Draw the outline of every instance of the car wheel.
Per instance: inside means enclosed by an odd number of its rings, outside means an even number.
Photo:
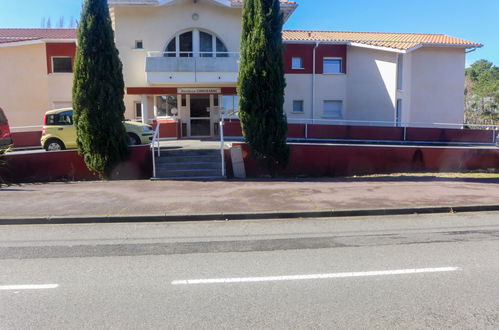
[[[128,144],[131,145],[140,145],[141,143],[141,142],[138,136],[132,133],[128,133],[129,140]]]
[[[58,151],[65,150],[65,147],[62,141],[54,139],[50,140],[45,143],[45,150],[48,151]]]

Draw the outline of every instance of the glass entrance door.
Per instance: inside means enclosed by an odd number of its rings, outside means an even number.
[[[190,95],[190,137],[208,137],[212,136],[211,127],[211,114],[209,110],[211,106],[210,95]]]

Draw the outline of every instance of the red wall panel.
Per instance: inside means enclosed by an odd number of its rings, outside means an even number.
[[[449,148],[425,148],[410,146],[391,147],[387,146],[352,146],[305,144],[298,145],[294,144],[291,148],[289,166],[280,173],[285,176],[308,176],[312,177],[329,176],[340,176],[417,171],[454,171],[486,169],[499,167],[499,149]],[[247,177],[256,177],[269,174],[265,168],[265,164],[254,160],[250,157],[248,145],[244,144],[233,144],[242,146]]]
[[[52,57],[56,56],[68,57],[72,57],[73,68],[74,66],[74,62],[76,51],[76,43],[46,43],[46,48],[47,72],[48,73],[52,73]]]
[[[18,183],[21,182],[46,182],[66,180],[72,181],[79,180],[93,180],[98,178],[90,172],[76,150],[67,150],[69,151],[49,152],[42,152],[23,154],[7,154],[5,158],[7,162],[7,166],[0,168],[0,176],[8,182]],[[117,171],[118,175],[111,179],[122,179],[126,180],[143,179],[148,179],[152,177],[152,157],[149,145],[130,147],[130,155],[128,160],[118,165]]]
[[[314,44],[285,44],[284,60],[285,70],[285,74],[313,74],[313,51],[316,45]],[[342,58],[343,62],[342,72],[346,74],[347,56],[347,49],[346,45],[319,45],[316,51],[316,74],[323,74],[323,59],[326,57]],[[302,57],[303,61],[303,69],[292,69],[292,57]]]
[[[13,146],[16,147],[24,147],[41,146],[40,143],[41,136],[42,132],[40,131],[32,131],[30,132],[17,132],[11,133],[11,135],[13,142]]]

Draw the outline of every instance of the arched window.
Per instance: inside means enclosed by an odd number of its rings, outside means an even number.
[[[169,57],[227,57],[229,56],[226,45],[217,37],[211,33],[195,29],[177,34],[167,45],[164,56]]]

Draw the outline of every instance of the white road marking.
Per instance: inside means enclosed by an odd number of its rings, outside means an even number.
[[[43,284],[39,285],[8,285],[0,286],[0,291],[3,290],[13,290],[15,291],[20,290],[33,290],[50,289],[54,289],[58,287],[60,285],[56,284]]]
[[[356,272],[333,273],[325,274],[294,275],[282,276],[256,277],[234,278],[204,279],[182,280],[175,280],[170,283],[173,285],[207,284],[243,283],[246,282],[257,282],[280,281],[302,280],[323,279],[357,277],[393,275],[417,274],[422,273],[445,272],[458,271],[459,267],[441,267],[439,268],[428,268],[410,269],[390,270],[378,271]]]

